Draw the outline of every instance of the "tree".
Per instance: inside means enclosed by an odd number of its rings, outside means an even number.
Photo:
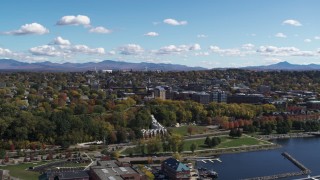
[[[172,157],[180,161],[182,158],[182,156],[178,153],[176,152],[172,154]]]
[[[183,140],[181,135],[177,134],[172,134],[169,138],[169,143],[172,151],[175,152],[180,151],[182,147],[183,150]]]
[[[192,143],[190,147],[190,149],[192,152],[193,154],[194,152],[197,148],[197,144],[196,143]]]
[[[0,151],[0,159],[4,159],[5,155],[6,155],[6,151],[5,150],[1,148]]]
[[[241,137],[242,135],[242,131],[238,128],[234,128],[230,130],[229,135],[230,136],[234,138],[235,137]]]
[[[204,144],[210,147],[211,147],[211,140],[209,136],[207,136],[205,140]]]
[[[148,140],[147,143],[147,148],[148,154],[153,154],[160,151],[161,148],[159,139],[157,138],[152,138]]]
[[[187,129],[187,130],[190,136],[191,135],[192,135],[194,131],[194,130],[193,126],[189,125]]]

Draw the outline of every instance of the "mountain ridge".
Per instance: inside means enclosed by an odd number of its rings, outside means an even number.
[[[318,64],[309,64],[305,65],[301,64],[292,64],[286,61],[284,61],[274,64],[262,66],[249,66],[240,68],[240,69],[255,70],[270,70],[270,71],[275,70],[279,70],[296,71],[301,71],[316,70],[320,70],[320,65]]]
[[[100,62],[73,63],[69,62],[63,63],[56,63],[48,61],[32,63],[23,62],[11,59],[0,59],[0,71],[45,71],[68,72],[72,72],[92,70],[101,70],[105,69],[116,70],[134,70],[138,71],[149,70],[153,71],[157,70],[168,71],[181,71],[204,70],[208,69],[201,67],[191,67],[184,65],[177,64],[157,63],[150,63],[146,62],[136,63],[120,61],[109,60],[105,60]]]

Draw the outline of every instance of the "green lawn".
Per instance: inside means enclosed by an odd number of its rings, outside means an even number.
[[[183,126],[179,127],[169,128],[172,132],[172,133],[179,134],[183,136],[187,136],[191,134],[188,133],[188,127],[190,126]],[[192,130],[192,134],[201,134],[205,133],[208,129],[204,126],[200,126],[190,125],[191,128],[192,126],[193,132]]]
[[[253,138],[249,136],[244,135],[240,138],[232,138],[228,136],[219,136],[221,139],[221,143],[217,146],[213,148],[224,148],[237,147],[254,145],[258,145],[269,144],[269,142],[263,141]],[[205,138],[200,138],[202,139],[198,139],[186,140],[184,142],[184,151],[190,151],[190,147],[192,143],[196,143],[198,147],[197,147],[196,151],[197,150],[211,149],[206,145],[204,144]],[[138,148],[129,148],[124,151],[120,154],[128,155],[131,153],[130,152],[134,154],[139,154],[139,152],[140,152]],[[145,148],[145,152],[147,152],[146,150]]]
[[[247,136],[243,136],[240,138],[232,138],[228,136],[220,136],[221,140],[221,143],[217,146],[214,148],[223,148],[236,147],[245,146],[256,145],[260,145],[267,144],[267,142],[257,140],[257,139]],[[184,146],[184,150],[185,150],[189,151],[192,143],[196,143],[198,146],[197,150],[208,149],[210,148],[204,144],[205,138],[202,139],[190,140],[185,141]]]
[[[31,163],[25,163],[17,165],[3,166],[0,167],[0,169],[10,170],[9,174],[14,177],[19,178],[23,180],[33,180],[38,179],[39,174],[40,176],[39,172],[38,172],[29,171],[25,170],[32,166],[35,166],[47,163],[49,162],[38,162],[37,164]]]

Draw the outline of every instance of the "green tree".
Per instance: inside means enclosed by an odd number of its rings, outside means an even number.
[[[190,150],[191,150],[193,154],[194,152],[197,148],[197,144],[196,143],[192,143],[190,146]]]

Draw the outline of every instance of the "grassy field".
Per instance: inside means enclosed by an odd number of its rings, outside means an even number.
[[[214,147],[215,149],[218,148],[224,148],[237,147],[254,145],[258,145],[269,144],[269,142],[263,141],[253,138],[249,136],[244,135],[240,138],[232,138],[228,136],[220,136],[221,140],[221,142],[218,146]],[[202,138],[198,139],[184,140],[184,151],[190,151],[190,147],[192,143],[194,143],[198,146],[196,150],[198,150],[211,149],[206,145],[204,144],[205,138]],[[124,151],[120,154],[128,155],[131,153],[130,152],[134,154],[139,154],[139,150],[136,148],[129,148]],[[145,148],[145,152],[147,152],[146,150]]]
[[[178,127],[168,128],[173,132],[171,133],[179,134],[183,136],[187,136],[190,135],[188,131],[188,127],[190,126],[180,126],[182,127]],[[193,132],[192,130],[192,134],[201,134],[205,133],[208,129],[204,126],[202,126],[190,125],[191,128],[192,126]]]
[[[33,180],[38,179],[39,174],[40,176],[39,172],[38,172],[29,171],[25,170],[32,166],[35,166],[47,163],[48,162],[38,162],[37,164],[33,163],[25,163],[17,165],[4,166],[0,166],[0,169],[10,170],[10,172],[9,172],[11,176],[22,179],[23,180]]]
[[[258,145],[267,144],[267,142],[257,140],[257,139],[247,136],[243,136],[240,138],[232,138],[228,136],[221,136],[221,143],[217,146],[213,148],[224,148],[237,147],[254,145]],[[210,148],[204,144],[205,138],[204,139],[200,139],[192,140],[185,141],[184,146],[184,150],[185,150],[189,151],[192,143],[196,143],[198,146],[197,150],[208,149]]]

